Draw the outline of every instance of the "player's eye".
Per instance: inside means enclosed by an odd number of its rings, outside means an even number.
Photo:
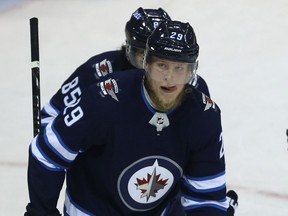
[[[167,70],[168,66],[165,64],[160,62],[156,65],[162,70]]]

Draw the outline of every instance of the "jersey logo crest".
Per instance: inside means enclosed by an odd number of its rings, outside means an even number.
[[[99,85],[101,89],[100,95],[101,93],[102,97],[104,97],[108,95],[109,95],[114,99],[117,101],[119,101],[116,95],[119,91],[117,83],[114,79],[109,79],[103,82],[100,82]]]
[[[118,188],[118,192],[124,204],[130,209],[134,211],[146,211],[154,208],[161,203],[162,200],[164,199],[171,189],[182,175],[183,172],[181,167],[175,162],[168,158],[161,156],[148,156],[150,157],[143,158],[135,162],[129,166],[125,169],[123,171],[119,177],[117,186]]]
[[[140,190],[141,191],[141,195],[140,198],[146,198],[146,202],[148,202],[150,197],[155,197],[159,190],[164,189],[164,188],[168,183],[166,182],[170,179],[164,179],[160,178],[161,174],[157,174],[156,171],[156,167],[160,165],[157,165],[159,164],[155,165],[153,170],[152,173],[147,173],[147,178],[142,178],[144,179],[135,178],[137,179],[137,183],[135,183],[136,187],[136,190]],[[157,163],[157,161],[154,162]]]
[[[98,79],[107,75],[110,73],[113,73],[113,70],[112,65],[110,61],[106,59],[104,59],[104,60],[100,62],[93,65],[93,68],[94,66],[96,71],[95,75],[97,79]]]

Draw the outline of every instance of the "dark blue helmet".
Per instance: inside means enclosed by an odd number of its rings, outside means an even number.
[[[126,42],[132,46],[139,48],[145,49],[146,45],[147,39],[155,28],[163,21],[171,20],[170,16],[161,8],[157,9],[144,9],[140,7],[133,13],[130,19],[126,24],[125,30],[126,38]]]
[[[199,51],[199,47],[197,43],[196,36],[193,29],[189,23],[184,23],[177,21],[169,21],[167,22],[163,22],[159,24],[159,25],[153,32],[147,41],[146,54],[146,62],[148,58],[149,60],[149,56],[154,56],[165,59],[184,62],[191,63],[196,63],[198,57]]]

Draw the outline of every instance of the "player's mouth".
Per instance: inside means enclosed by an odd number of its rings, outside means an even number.
[[[176,86],[172,86],[166,87],[168,86],[162,86],[160,87],[163,92],[167,93],[171,93],[177,90],[177,87]]]

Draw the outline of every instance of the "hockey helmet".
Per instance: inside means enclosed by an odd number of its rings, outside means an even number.
[[[140,7],[133,13],[130,19],[126,24],[125,28],[126,42],[126,55],[131,64],[138,68],[143,68],[143,57],[144,51],[146,47],[146,43],[148,38],[152,32],[160,23],[164,21],[171,20],[170,16],[161,8],[155,9],[144,9]],[[136,59],[138,54],[140,61]]]
[[[189,23],[184,23],[177,21],[171,21],[169,22],[164,22],[159,25],[148,39],[147,44],[147,56],[151,55],[166,59],[191,63],[196,63],[199,53],[199,47],[197,43],[196,36],[193,29]]]
[[[167,20],[171,20],[170,16],[161,8],[157,9],[144,9],[140,7],[133,13],[130,19],[126,24],[125,30],[126,38],[126,42],[132,46],[139,48],[145,49],[146,45],[147,39],[155,28],[163,21]]]
[[[159,25],[153,32],[149,37],[147,41],[145,54],[144,61],[144,67],[149,76],[149,68],[148,66],[153,60],[158,58],[172,61],[186,63],[188,66],[188,70],[189,72],[187,80],[184,82],[190,82],[194,79],[198,65],[197,59],[199,54],[199,47],[197,43],[196,36],[192,27],[189,23],[185,23],[178,21],[169,21],[160,23]]]

